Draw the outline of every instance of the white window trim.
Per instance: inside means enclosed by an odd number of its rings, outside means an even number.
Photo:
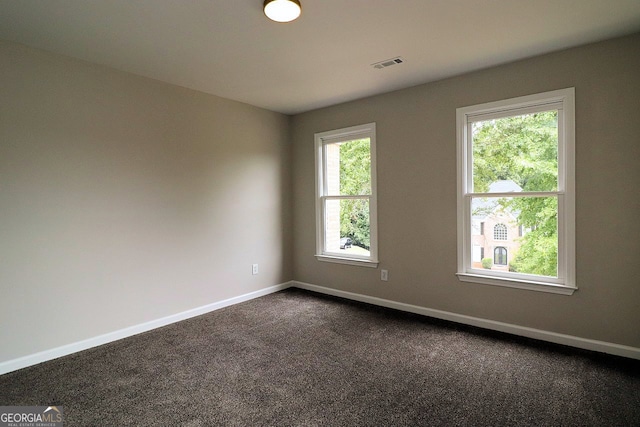
[[[316,258],[321,261],[375,268],[379,265],[378,256],[377,207],[376,158],[376,123],[370,123],[361,125],[319,133],[315,133],[316,203]],[[324,145],[332,143],[352,140],[361,138],[370,138],[371,170],[371,193],[369,197],[370,229],[370,256],[361,256],[353,254],[348,255],[325,251],[325,237],[324,200],[332,197],[325,194],[324,160]]]
[[[577,289],[575,278],[575,88],[559,90],[460,108],[456,110],[457,142],[457,172],[458,186],[457,203],[458,207],[457,224],[458,277],[460,281],[569,295]],[[558,161],[558,192],[541,192],[537,195],[546,195],[555,194],[558,198],[558,278],[547,278],[542,276],[482,270],[472,267],[471,213],[469,191],[472,187],[471,165],[472,157],[468,127],[469,119],[488,119],[541,111],[560,104],[562,118],[559,122]],[[508,197],[513,194],[490,193],[491,196],[503,196]],[[529,192],[524,195],[536,196],[537,192]]]
[[[503,223],[499,223],[494,225],[493,236],[493,240],[498,241],[504,241],[508,240],[508,230],[507,226]]]

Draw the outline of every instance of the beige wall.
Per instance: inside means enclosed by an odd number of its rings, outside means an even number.
[[[289,117],[284,115],[10,43],[0,43],[0,362],[93,337],[291,280],[290,229]],[[260,275],[251,276],[251,263],[259,263]]]
[[[294,116],[292,124],[294,221],[294,278],[300,281],[410,304],[596,340],[640,347],[640,196],[640,34],[628,37],[551,54],[453,78]],[[574,86],[576,91],[577,273],[578,292],[568,296],[458,282],[456,275],[456,108]],[[389,282],[381,282],[379,270],[315,261],[313,133],[366,123],[377,122],[379,250],[380,268],[389,269]]]
[[[640,348],[640,275],[636,272],[640,250],[640,119],[640,35],[629,37],[565,51],[288,118],[284,115],[10,43],[0,41],[0,344],[0,362],[86,339],[271,286],[292,279],[436,309]],[[577,141],[577,278],[580,289],[572,297],[463,283],[456,280],[455,108],[463,106],[567,87],[576,87]],[[390,282],[380,282],[379,270],[315,261],[314,133],[377,121],[380,267],[390,270]],[[260,263],[260,275],[251,276],[251,263]]]

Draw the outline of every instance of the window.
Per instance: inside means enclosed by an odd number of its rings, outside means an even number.
[[[319,260],[371,267],[377,267],[377,215],[375,159],[375,123],[369,124],[315,134],[316,170],[316,256]]]
[[[574,141],[575,137],[574,112],[574,88],[561,90],[457,109],[458,171],[458,276],[461,281],[512,287],[571,295],[577,288],[575,282],[575,238]],[[510,252],[508,262],[506,246],[494,247],[494,263],[503,267],[494,269],[481,269],[474,262],[474,243],[480,238],[477,224],[486,221],[495,221],[494,240],[504,241]]]
[[[507,228],[505,224],[499,223],[501,224],[496,224],[494,227],[494,240],[507,240]]]
[[[507,261],[507,249],[503,247],[496,247],[494,250],[494,264],[504,266],[508,264]]]

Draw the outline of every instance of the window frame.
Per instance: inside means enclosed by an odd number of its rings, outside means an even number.
[[[456,109],[457,151],[457,247],[458,257],[457,276],[459,281],[570,295],[577,289],[575,278],[575,88],[568,88],[471,106]],[[471,123],[492,118],[499,118],[558,109],[558,191],[527,192],[517,193],[519,197],[558,197],[558,277],[550,277],[501,271],[490,271],[473,268],[472,262],[471,201],[473,196],[486,195],[493,197],[513,197],[515,193],[476,193],[470,191],[473,187],[473,166],[471,132]]]
[[[316,258],[321,261],[375,268],[379,265],[378,253],[377,206],[376,157],[376,122],[354,126],[314,134],[315,146],[316,210]],[[352,198],[367,198],[369,202],[369,211],[370,241],[369,256],[350,254],[343,254],[326,250],[325,228],[326,220],[325,211],[326,201],[348,199]],[[329,195],[325,177],[326,169],[325,147],[329,144],[352,141],[369,137],[370,151],[371,195]]]
[[[494,225],[493,230],[493,240],[498,241],[507,241],[508,239],[508,227],[503,223],[498,223]]]
[[[503,266],[508,266],[508,249],[504,246],[495,246],[494,249],[493,263],[496,265]],[[497,258],[500,262],[496,262]],[[503,260],[504,257],[504,262],[502,262]],[[495,255],[498,254],[499,252],[499,255]]]

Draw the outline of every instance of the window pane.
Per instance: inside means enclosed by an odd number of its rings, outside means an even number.
[[[342,254],[370,256],[370,226],[369,203],[369,199],[341,199],[339,200],[326,200],[325,206],[326,218],[325,222],[326,226],[325,233],[325,250],[328,252],[337,252]]]
[[[507,240],[508,236],[508,229],[506,225],[501,223],[499,223],[494,225],[494,239],[497,240]]]
[[[558,260],[558,229],[557,225],[558,209],[557,197],[521,197],[503,198],[495,197],[481,198],[477,197],[472,199],[472,219],[471,230],[473,248],[480,247],[483,253],[494,257],[478,260],[476,255],[472,257],[472,267],[553,277],[557,277]],[[481,226],[482,222],[491,231],[481,234]],[[473,253],[478,254],[478,248]]]
[[[473,179],[473,192],[481,192],[555,191],[558,187],[558,111],[556,110],[476,122],[472,123]]]
[[[361,139],[337,143],[328,144],[325,146],[327,187],[328,195],[371,195],[371,163],[370,142],[369,138]]]
[[[496,247],[494,250],[494,258],[493,260],[496,265],[503,265],[501,266],[507,265],[507,249],[504,247]]]

